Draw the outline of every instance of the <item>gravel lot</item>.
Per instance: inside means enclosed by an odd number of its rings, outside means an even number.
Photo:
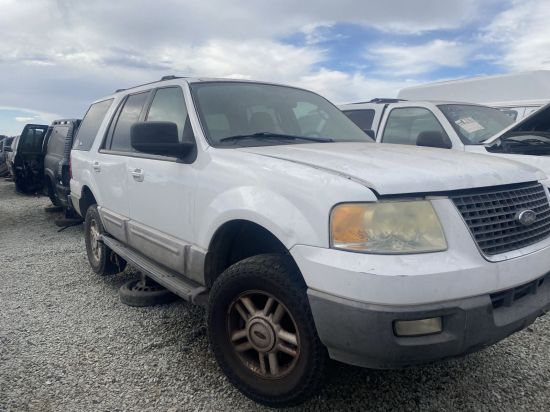
[[[111,277],[99,277],[91,272],[86,258],[82,226],[70,228],[58,234],[53,222],[55,217],[42,209],[50,203],[45,197],[27,197],[15,193],[13,184],[0,179],[0,278],[4,283],[0,291],[0,410],[63,411],[95,411],[262,410],[235,390],[222,375],[209,351],[204,329],[204,310],[181,301],[169,305],[150,308],[131,308],[119,303],[117,289],[135,274],[129,272]],[[307,410],[545,410],[550,410],[550,315],[540,319],[530,328],[480,353],[444,363],[400,371],[373,371],[333,363],[324,391],[302,407]]]

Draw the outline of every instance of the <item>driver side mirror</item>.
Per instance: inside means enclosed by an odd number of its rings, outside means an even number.
[[[452,149],[452,143],[448,136],[439,131],[422,131],[418,136],[416,142],[416,146],[431,147],[435,148]]]
[[[179,158],[183,158],[193,150],[195,144],[190,142],[180,142],[178,132],[177,125],[172,122],[151,121],[149,122],[137,122],[132,125],[130,133],[132,147],[140,152],[157,155],[174,157]]]

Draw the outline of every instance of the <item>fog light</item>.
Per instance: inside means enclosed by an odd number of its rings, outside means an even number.
[[[442,317],[434,317],[425,319],[405,321],[394,321],[394,332],[396,336],[416,336],[434,334],[442,332]]]

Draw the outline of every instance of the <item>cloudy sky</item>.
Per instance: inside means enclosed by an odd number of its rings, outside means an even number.
[[[550,68],[550,2],[546,0],[469,0],[451,1],[429,0],[259,0],[253,1],[191,0],[0,0],[0,134],[18,134],[26,122],[46,122],[63,117],[81,117],[91,101],[118,89],[157,79],[164,75],[232,77],[273,81],[297,85],[317,91],[337,103],[392,96],[402,87],[435,80]]]

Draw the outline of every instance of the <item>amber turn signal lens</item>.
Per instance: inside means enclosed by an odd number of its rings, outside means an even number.
[[[345,204],[337,206],[333,211],[332,216],[332,238],[334,243],[359,243],[368,241],[367,233],[364,229],[364,218],[366,210],[364,205],[360,204]]]

